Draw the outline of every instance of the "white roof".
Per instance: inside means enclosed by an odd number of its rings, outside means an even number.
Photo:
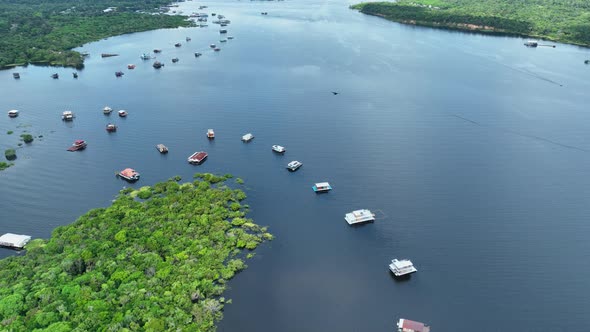
[[[409,267],[413,267],[413,265],[411,261],[409,260],[392,260],[392,264],[398,269],[404,269]]]
[[[0,237],[0,245],[16,247],[21,248],[31,239],[31,236],[25,235],[20,235],[11,233],[7,233],[1,236]]]
[[[16,110],[11,110],[7,113],[17,113],[20,111]]]
[[[323,182],[321,183],[316,183],[315,186],[318,187],[326,187],[330,186],[328,182]]]

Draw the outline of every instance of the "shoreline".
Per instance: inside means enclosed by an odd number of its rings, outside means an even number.
[[[573,40],[566,40],[547,35],[530,33],[526,33],[499,27],[493,25],[459,22],[442,22],[442,20],[424,20],[418,19],[416,15],[401,13],[401,11],[411,6],[398,5],[399,2],[392,3],[370,2],[365,3],[361,3],[349,6],[350,9],[356,10],[363,14],[382,18],[397,23],[446,30],[476,33],[480,34],[537,39],[551,42],[567,44],[585,48],[590,48],[590,43],[586,43]],[[399,8],[399,12],[393,12],[397,6]],[[402,17],[395,17],[391,14],[397,14]],[[389,15],[383,11],[390,10]]]

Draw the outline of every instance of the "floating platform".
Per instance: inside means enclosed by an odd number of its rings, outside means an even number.
[[[397,324],[398,332],[430,332],[430,327],[424,323],[413,321],[406,319],[401,319],[400,318]]]
[[[20,235],[11,233],[7,233],[1,236],[0,237],[0,246],[9,248],[18,249],[23,249],[26,244],[31,240],[31,236],[25,235]]]
[[[203,151],[193,153],[191,156],[188,157],[188,162],[192,164],[199,164],[203,162],[208,156],[208,154],[207,153]]]
[[[330,191],[332,189],[331,185],[327,182],[324,182],[320,183],[316,183],[312,188],[314,192],[318,193],[322,193]]]
[[[373,214],[370,210],[364,209],[360,209],[362,210],[356,210],[345,215],[345,219],[349,225],[350,225],[367,222],[373,222],[375,219],[375,214]]]
[[[163,144],[157,144],[156,147],[159,152],[163,154],[166,153],[168,153],[168,148]]]
[[[390,271],[397,277],[408,275],[412,273],[417,272],[417,270],[413,265],[411,261],[407,259],[403,259],[399,260],[394,258],[389,266]]]

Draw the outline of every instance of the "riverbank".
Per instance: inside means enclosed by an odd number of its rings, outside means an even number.
[[[221,319],[224,304],[231,302],[223,297],[227,281],[247,266],[244,260],[254,256],[246,251],[254,249],[263,241],[272,239],[272,235],[245,217],[248,208],[239,203],[247,197],[242,191],[230,189],[223,183],[232,176],[215,176],[211,174],[197,174],[195,182],[179,183],[180,177],[135,190],[130,188],[121,191],[110,207],[91,210],[71,225],[57,227],[49,240],[37,239],[30,242],[25,255],[9,257],[0,261],[0,326],[3,331],[31,331],[37,329],[56,331],[84,330],[91,331],[107,330],[120,331],[138,330],[153,331],[176,330],[214,331],[216,322]]]
[[[164,14],[168,0],[156,0],[148,2],[136,2],[125,0],[102,0],[82,4],[73,0],[64,0],[48,3],[39,3],[32,0],[19,1],[18,3],[4,0],[0,2],[0,70],[21,65],[33,64],[82,68],[84,64],[83,55],[71,49],[87,43],[113,36],[162,28],[174,28],[193,25],[183,16]]]
[[[590,5],[581,0],[574,0],[573,2],[540,0],[531,3],[513,2],[505,0],[495,0],[483,2],[472,0],[401,0],[396,2],[372,2],[356,4],[350,7],[366,14],[382,17],[392,21],[407,24],[449,29],[494,34],[512,35],[525,37],[538,38],[583,46],[590,46],[590,23],[585,19],[590,13]]]

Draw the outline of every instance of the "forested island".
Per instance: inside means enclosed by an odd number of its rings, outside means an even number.
[[[395,2],[380,2],[356,4],[350,8],[357,9],[363,13],[383,17],[393,21],[410,24],[461,30],[476,31],[486,33],[506,34],[540,38],[590,47],[590,3],[586,0],[530,0],[526,1],[496,0],[479,1],[475,0],[400,0]]]
[[[165,331],[170,330],[193,331],[214,331],[216,321],[221,318],[225,300],[222,295],[228,280],[246,267],[244,260],[253,256],[248,251],[254,249],[263,241],[272,239],[272,235],[245,217],[247,206],[240,203],[246,196],[241,190],[228,188],[224,183],[231,175],[197,174],[195,182],[179,183],[179,177],[136,190],[129,188],[122,190],[110,206],[91,210],[72,224],[56,228],[49,240],[35,239],[27,245],[25,255],[7,258],[0,261],[0,331]]]
[[[185,17],[161,14],[160,8],[168,4],[170,0],[149,0],[143,1],[121,0],[0,0],[0,69],[29,63],[77,67],[83,67],[83,58],[81,54],[71,50],[86,43],[121,34],[164,28],[173,28],[192,25]]]

